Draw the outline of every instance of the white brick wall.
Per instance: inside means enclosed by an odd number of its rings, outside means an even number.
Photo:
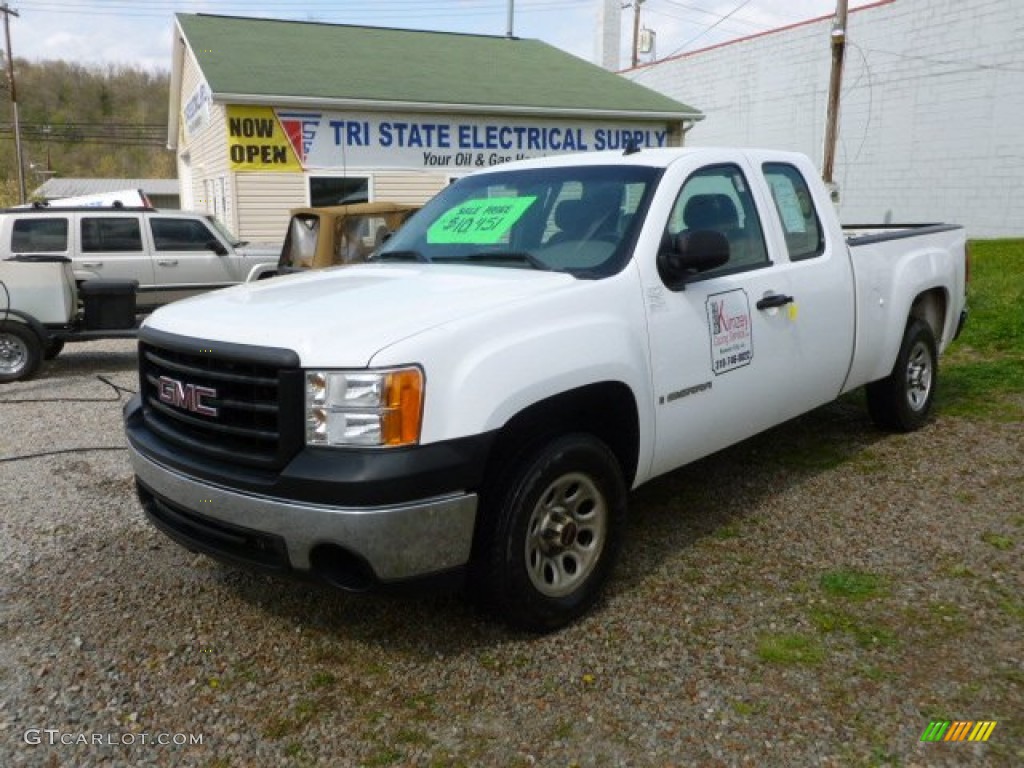
[[[850,12],[835,177],[841,188],[840,216],[845,223],[948,221],[965,225],[972,238],[1024,236],[1024,3],[1019,0],[887,0]],[[627,77],[700,109],[708,117],[687,134],[687,145],[748,145],[798,150],[811,156],[820,168],[831,55],[829,45],[830,19],[824,19],[698,52],[624,73]]]

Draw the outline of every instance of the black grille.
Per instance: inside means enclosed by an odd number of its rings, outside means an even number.
[[[216,557],[242,564],[275,571],[288,571],[290,567],[285,543],[281,537],[240,527],[217,521],[193,513],[156,496],[139,484],[138,494],[144,510],[156,526],[188,548],[201,551]]]
[[[282,468],[303,445],[303,387],[301,371],[296,367],[281,367],[273,359],[288,356],[288,350],[269,350],[232,345],[221,352],[215,343],[190,340],[186,343],[162,344],[143,339],[139,346],[140,384],[147,427],[165,441],[187,453],[235,465],[272,469]],[[183,392],[186,397],[160,396]],[[197,400],[196,391],[204,393]]]

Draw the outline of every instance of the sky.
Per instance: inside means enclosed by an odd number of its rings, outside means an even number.
[[[481,34],[504,35],[508,28],[509,0],[167,0],[5,0],[20,16],[11,18],[11,46],[15,57],[33,60],[60,59],[90,66],[131,66],[153,71],[170,70],[174,13],[208,13]],[[641,23],[656,33],[655,53],[658,59],[836,12],[836,0],[641,0]],[[589,61],[597,61],[597,23],[602,0],[513,0],[513,31],[516,36],[541,40]],[[623,9],[621,67],[628,67],[634,10],[631,6]],[[871,0],[849,0],[850,9],[869,4]]]

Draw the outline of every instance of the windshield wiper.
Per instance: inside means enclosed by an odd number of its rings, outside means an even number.
[[[394,251],[383,251],[372,254],[367,261],[389,261],[406,262],[431,263],[432,261],[429,257],[417,251],[411,250],[398,250]]]
[[[545,263],[527,251],[504,251],[488,252],[484,251],[460,256],[435,257],[434,261],[441,262],[458,262],[462,261],[471,262],[513,262],[527,265],[535,269],[545,271],[555,271],[551,266]]]

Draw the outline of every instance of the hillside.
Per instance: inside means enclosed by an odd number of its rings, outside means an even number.
[[[66,61],[31,62],[15,58],[15,72],[24,161],[26,187],[29,195],[50,175],[61,177],[169,178],[175,175],[174,156],[166,147],[169,75],[128,68],[89,68]],[[6,75],[0,75],[0,206],[17,202],[18,193],[12,111]]]

